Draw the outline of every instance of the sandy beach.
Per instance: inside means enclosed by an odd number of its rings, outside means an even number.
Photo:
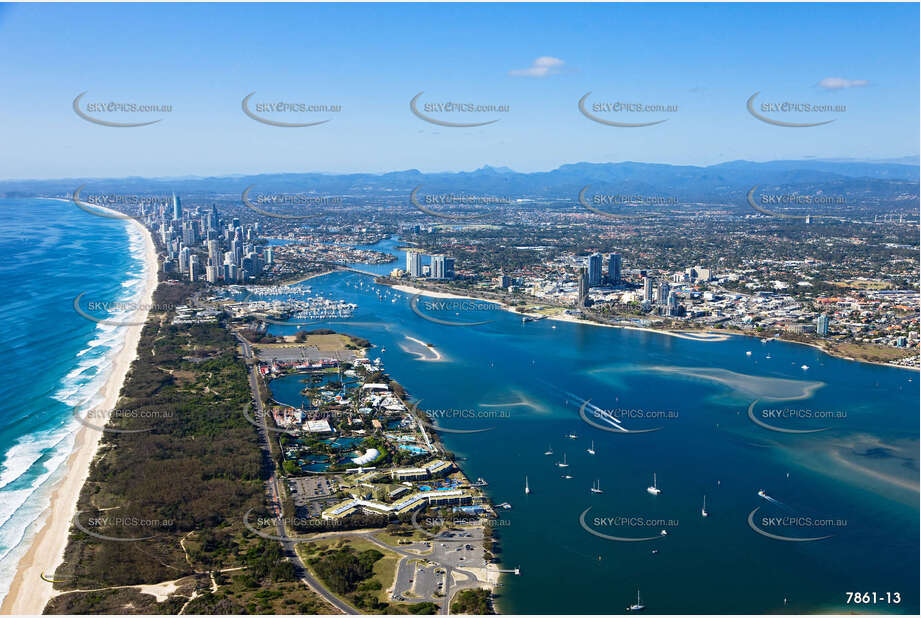
[[[41,614],[47,603],[55,594],[52,584],[43,578],[53,579],[54,572],[62,562],[77,501],[98,447],[102,432],[82,425],[76,434],[73,450],[66,462],[66,470],[53,488],[49,507],[32,526],[38,529],[26,553],[19,562],[11,587],[0,608],[1,614]],[[138,302],[140,306],[128,320],[134,324],[125,326],[127,330],[123,347],[116,355],[110,375],[102,388],[103,402],[95,410],[111,410],[115,408],[127,372],[137,355],[137,347],[157,283],[158,269],[157,255],[151,234],[146,228],[142,228],[145,245],[145,283]],[[100,207],[114,214],[119,214],[114,211]]]
[[[445,298],[475,300],[494,304],[502,309],[519,315],[594,326],[651,332],[675,337],[704,342],[711,341],[723,341],[728,339],[733,335],[728,333],[716,333],[709,331],[693,331],[689,329],[682,331],[676,331],[635,326],[608,324],[588,320],[564,313],[549,315],[525,312],[519,312],[510,305],[494,300],[418,288],[406,285],[400,284],[389,286],[396,290],[411,294],[416,294],[436,298]],[[695,337],[692,332],[700,333]]]
[[[418,294],[424,296],[435,298],[450,298],[457,299],[478,300],[495,304],[504,308],[508,306],[496,301],[478,298],[471,296],[455,294],[412,287],[407,285],[398,284],[390,286],[395,290],[410,294]]]
[[[542,318],[558,321],[582,324],[586,325],[648,332],[701,342],[713,342],[724,341],[737,336],[749,337],[760,340],[764,338],[755,333],[733,331],[727,332],[715,332],[711,330],[697,329],[691,327],[680,330],[659,329],[658,328],[601,323],[562,313],[547,315],[517,311],[512,307],[499,301],[449,293],[428,290],[407,285],[392,285],[391,288],[410,294],[418,294],[435,298],[447,298],[477,300],[495,304],[504,310],[516,313],[518,315]],[[851,361],[905,369],[918,372],[920,368],[907,366],[881,361],[874,361],[856,358],[829,349],[815,342],[781,339],[782,342],[809,346],[819,350],[832,357]]]
[[[420,356],[419,360],[430,362],[443,360],[442,354],[432,346],[416,338],[408,336],[405,336],[405,338],[417,344],[433,354],[433,357],[425,357],[424,355],[403,349],[409,353],[416,354]]]
[[[281,282],[279,285],[284,285],[289,286],[304,282],[312,279],[330,274],[333,270],[315,273],[308,275]]]

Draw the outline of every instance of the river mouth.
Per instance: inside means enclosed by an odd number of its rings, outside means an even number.
[[[409,309],[410,295],[374,284],[371,276],[340,272],[310,280],[315,291],[359,305],[354,317],[328,327],[370,340],[369,359],[380,358],[387,374],[404,386],[422,410],[466,410],[470,414],[439,417],[440,437],[469,478],[486,478],[492,503],[510,502],[511,510],[501,512],[508,525],[498,532],[502,568],[521,567],[523,575],[504,577],[497,604],[508,613],[609,613],[611,595],[628,600],[638,584],[662,613],[752,613],[778,611],[785,597],[796,595],[804,613],[840,604],[840,588],[882,574],[907,591],[918,574],[896,566],[914,563],[909,551],[884,540],[896,536],[917,547],[917,466],[891,454],[910,451],[908,439],[917,435],[911,373],[840,360],[805,346],[772,341],[769,359],[756,340],[738,336],[719,341],[678,338],[654,333],[541,320],[525,324],[512,312],[499,312],[491,323],[459,329],[423,320]],[[789,543],[766,538],[749,528],[745,518],[764,501],[757,493],[762,489],[799,513],[814,513],[849,524],[830,538],[790,552]],[[847,416],[822,434],[786,435],[753,424],[745,411],[755,399],[756,409],[847,410]],[[589,524],[613,537],[654,536],[641,529],[605,529],[607,519],[630,517],[677,522],[655,548],[601,539],[583,530],[578,516],[591,505]],[[624,428],[661,428],[644,434],[606,432],[583,421],[578,411],[586,399],[599,408],[616,412]],[[771,580],[751,578],[765,567],[784,574]],[[445,360],[432,363],[423,347],[436,350]],[[655,471],[661,495],[647,493]],[[682,578],[662,577],[662,570],[680,569]],[[706,494],[708,517],[700,517],[702,495]],[[562,586],[573,593],[562,600],[555,592]],[[286,326],[272,326],[271,333],[290,333]],[[598,480],[603,493],[589,492]],[[835,453],[851,464],[833,462]],[[522,493],[526,475],[531,493]],[[567,468],[558,467],[565,453]],[[380,301],[377,291],[391,295]]]

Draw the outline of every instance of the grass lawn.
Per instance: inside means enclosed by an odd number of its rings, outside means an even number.
[[[420,541],[430,541],[431,537],[414,528],[408,530],[409,534],[392,534],[386,531],[375,532],[373,536],[379,540],[390,545],[397,546],[401,544],[407,544],[407,541],[411,542]]]
[[[352,341],[348,335],[338,334],[317,334],[307,335],[306,340],[302,342],[295,342],[296,335],[285,336],[286,343],[256,344],[256,347],[263,349],[274,349],[307,346],[316,346],[319,351],[327,352],[332,351],[341,351],[346,350],[346,345]]]
[[[830,347],[836,348],[841,353],[854,358],[879,362],[886,362],[900,359],[915,354],[912,350],[885,346],[879,346],[871,344],[840,343]]]

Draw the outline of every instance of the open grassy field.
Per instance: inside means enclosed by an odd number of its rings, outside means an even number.
[[[286,343],[258,344],[258,347],[269,349],[286,348],[308,346],[314,346],[320,351],[336,351],[345,350],[351,339],[348,335],[340,334],[309,334],[304,341],[298,342],[295,339],[296,335],[291,335],[285,336]]]

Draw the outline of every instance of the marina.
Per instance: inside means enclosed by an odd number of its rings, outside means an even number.
[[[767,457],[758,428],[736,411],[752,401],[721,382],[685,379],[678,373],[632,373],[619,369],[636,365],[637,347],[653,357],[667,346],[674,365],[694,367],[703,348],[714,363],[747,375],[757,368],[736,366],[731,358],[745,358],[745,340],[732,339],[716,343],[681,340],[658,335],[557,322],[552,330],[548,320],[528,324],[529,338],[519,341],[520,316],[499,314],[490,327],[447,328],[415,316],[404,302],[378,302],[372,278],[352,273],[336,273],[311,280],[313,292],[359,305],[350,321],[329,326],[374,341],[368,360],[382,358],[391,374],[428,408],[478,410],[480,404],[523,400],[528,405],[513,408],[512,420],[491,422],[460,418],[439,418],[438,425],[454,430],[493,428],[484,432],[439,434],[469,478],[489,478],[487,490],[500,513],[507,512],[512,524],[502,530],[502,564],[527,566],[527,576],[503,581],[500,611],[529,613],[570,612],[570,607],[543,593],[563,582],[580,595],[580,611],[606,613],[608,604],[591,590],[615,585],[624,597],[636,592],[629,585],[639,583],[656,598],[656,611],[750,611],[754,604],[764,608],[781,607],[784,595],[816,600],[833,597],[842,579],[854,578],[832,567],[836,578],[825,577],[812,590],[798,583],[796,576],[807,564],[755,591],[732,572],[720,572],[740,593],[713,597],[704,605],[674,600],[708,585],[697,577],[663,586],[649,560],[718,566],[717,548],[727,544],[753,551],[762,538],[743,524],[760,487],[752,482],[782,482],[796,460],[795,451],[777,450],[781,471]],[[799,365],[822,368],[817,378],[836,387],[817,390],[802,406],[835,410],[837,400],[864,401],[880,388],[908,399],[908,376],[885,369],[889,382],[868,380],[869,368],[821,355],[817,350],[772,341],[772,361],[800,373]],[[634,556],[616,543],[599,541],[577,525],[578,514],[592,504],[599,515],[647,514],[653,499],[664,516],[681,520],[681,526],[650,531],[658,538],[681,537],[682,544],[654,554],[648,548]],[[824,478],[804,473],[786,491],[798,495],[797,504],[814,505],[819,494],[823,513],[849,510],[854,507],[829,491]],[[545,566],[531,539],[542,538],[550,528],[565,536],[565,548],[556,549],[562,568]],[[400,348],[406,336],[434,344],[451,361],[439,363],[421,362]],[[601,412],[619,407],[656,411],[678,409],[677,417],[606,418]],[[550,435],[577,442],[583,433],[587,445],[565,453],[547,440]],[[626,582],[604,568],[623,560],[635,574]],[[910,529],[911,505],[887,510]],[[687,467],[679,463],[696,452],[710,453],[705,463]],[[847,555],[851,548],[826,540],[820,551]],[[872,433],[880,428],[854,412],[848,418]],[[480,371],[500,355],[504,360],[502,374]],[[859,474],[840,481],[881,491],[879,483],[861,483]],[[529,495],[513,509],[508,497],[523,494],[526,475]],[[597,477],[599,470],[619,471],[600,488]],[[664,427],[655,433],[628,435],[632,429]],[[437,384],[477,385],[476,391],[460,386],[448,391]],[[578,414],[586,400],[585,417],[610,432],[586,423]],[[894,581],[911,579],[909,574],[889,572]],[[698,529],[690,520],[722,524]],[[638,492],[639,487],[650,483],[659,493]],[[666,474],[667,486],[658,486],[658,470]],[[871,559],[873,570],[885,569],[885,562]],[[553,363],[543,361],[549,349],[553,349]],[[285,327],[272,325],[269,332],[287,332]],[[838,378],[842,370],[851,377],[845,384]],[[708,517],[701,515],[704,492]],[[461,321],[482,319],[461,314]],[[616,389],[618,402],[608,395]],[[812,440],[819,447],[824,437]]]

